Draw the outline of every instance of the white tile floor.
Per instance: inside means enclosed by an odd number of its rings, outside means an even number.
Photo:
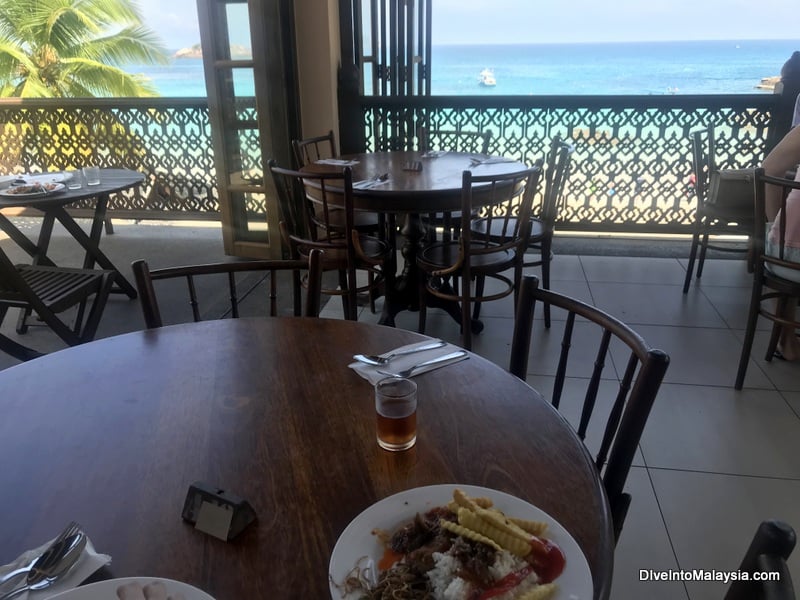
[[[718,583],[656,583],[639,581],[639,569],[735,569],[758,523],[765,518],[781,518],[800,529],[800,364],[763,360],[767,329],[758,333],[744,391],[733,390],[749,296],[750,278],[741,260],[708,260],[700,283],[694,282],[688,294],[681,294],[686,263],[684,259],[587,256],[557,256],[553,264],[553,289],[590,302],[623,319],[638,330],[651,345],[664,349],[671,357],[671,363],[643,437],[627,486],[634,497],[615,557],[613,595],[615,599],[715,600],[723,598],[726,586]],[[513,319],[509,300],[484,305],[485,332],[475,338],[473,350],[507,369]],[[430,311],[426,333],[455,342],[459,339],[456,325],[442,312]],[[532,361],[529,384],[547,390],[549,365]],[[397,325],[415,330],[417,313],[400,313]],[[341,308],[338,300],[328,303],[323,315],[340,319]],[[800,582],[800,551],[789,560],[794,580]],[[374,322],[378,317],[363,309],[359,320]]]

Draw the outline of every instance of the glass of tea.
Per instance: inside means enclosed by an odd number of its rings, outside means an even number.
[[[417,385],[413,380],[399,377],[390,377],[380,380],[375,386],[375,401],[377,421],[377,442],[381,448],[391,451],[400,451],[410,449],[416,442]]]

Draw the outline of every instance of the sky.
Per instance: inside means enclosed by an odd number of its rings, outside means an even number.
[[[610,0],[604,3],[593,0],[433,0],[434,44],[601,42],[732,39],[800,39],[796,18],[796,0]],[[169,50],[187,47],[200,42],[197,18],[196,0],[137,0],[149,27],[157,32]]]

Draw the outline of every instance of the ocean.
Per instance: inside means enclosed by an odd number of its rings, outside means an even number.
[[[782,65],[800,45],[799,40],[690,41],[664,42],[560,44],[434,46],[432,50],[432,94],[437,95],[639,95],[660,94],[738,94],[759,93],[756,87],[764,77],[778,76]],[[150,79],[163,97],[206,97],[202,59],[174,59],[169,66],[128,66],[127,71],[141,74]],[[253,84],[246,72],[235,82],[240,95],[252,94]],[[493,88],[480,85],[479,76],[483,69],[491,69],[497,82]]]

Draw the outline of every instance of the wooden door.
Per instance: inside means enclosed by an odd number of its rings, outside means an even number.
[[[299,132],[295,81],[293,20],[290,0],[197,0],[215,163],[219,192],[225,254],[254,258],[280,258],[283,253],[280,242],[278,204],[267,166],[268,159],[275,158],[281,165],[289,165],[291,160],[291,140]]]

